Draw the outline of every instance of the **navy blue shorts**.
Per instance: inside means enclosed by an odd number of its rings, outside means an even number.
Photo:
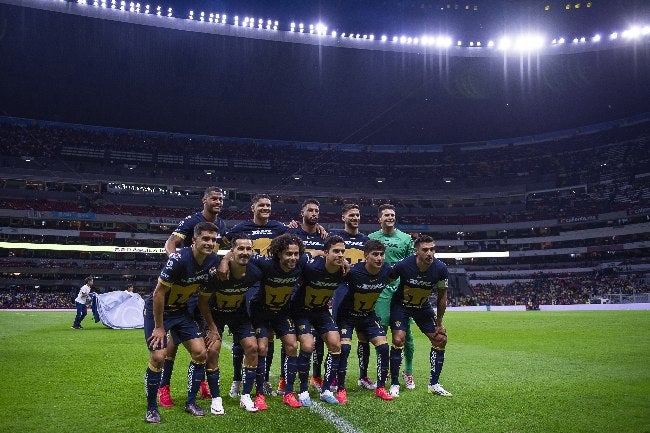
[[[395,330],[406,331],[410,318],[413,318],[420,330],[425,334],[434,333],[436,328],[435,322],[436,318],[434,310],[430,305],[423,308],[410,308],[406,307],[401,304],[392,304],[390,312],[390,326],[391,330]]]
[[[320,309],[316,310],[309,310],[297,311],[293,313],[294,320],[297,334],[300,335],[311,333],[319,336],[332,331],[338,331],[338,328],[331,315],[328,309]]]
[[[255,329],[256,338],[269,338],[272,330],[279,338],[289,334],[296,334],[294,321],[290,316],[288,311],[276,313],[261,310],[251,309],[252,313],[251,317],[252,323]]]
[[[186,308],[180,310],[163,312],[163,324],[165,331],[169,332],[175,344],[178,345],[182,342],[196,338],[202,338],[203,336],[199,326],[190,314]],[[144,309],[144,330],[145,342],[150,338],[155,327],[155,323],[153,313],[152,302],[146,302]],[[165,337],[162,348],[167,347],[167,338]]]
[[[386,332],[382,326],[379,318],[376,313],[372,312],[364,316],[357,316],[351,315],[349,311],[342,310],[338,312],[337,319],[337,323],[340,333],[341,339],[352,339],[352,331],[356,330],[357,333],[361,332],[367,339],[369,341],[376,337],[382,336],[386,337]]]
[[[255,330],[248,315],[244,312],[237,312],[231,313],[219,312],[212,310],[212,316],[220,335],[223,336],[225,326],[228,326],[230,332],[233,336],[233,341],[238,342],[247,337],[255,336]]]

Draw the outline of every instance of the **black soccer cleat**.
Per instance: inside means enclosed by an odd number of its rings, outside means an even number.
[[[187,403],[185,406],[185,412],[189,413],[193,416],[201,417],[205,415],[204,411],[195,403]]]
[[[160,423],[161,421],[160,415],[157,409],[150,409],[152,410],[147,410],[145,418],[146,423]]]

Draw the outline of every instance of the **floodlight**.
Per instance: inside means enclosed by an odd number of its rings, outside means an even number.
[[[402,43],[402,44],[406,43],[407,38],[405,37],[407,36],[401,36],[400,39],[400,43]]]
[[[168,8],[168,12],[167,16],[170,17],[172,17],[172,8],[170,8],[172,7]]]
[[[503,50],[509,50],[512,44],[509,38],[507,37],[502,37],[499,41],[498,45],[498,49]]]
[[[226,24],[227,16],[228,15],[224,14],[222,16],[222,24]]]
[[[488,47],[491,48],[495,46],[493,45],[495,45],[493,40],[489,40],[488,43]]]
[[[407,39],[407,44],[411,44],[413,40],[411,39],[413,38],[409,37]]]
[[[566,40],[565,42],[565,38],[560,38],[558,41],[559,44],[565,44]]]
[[[361,35],[360,34],[356,34],[356,37],[357,39],[360,38]]]
[[[386,35],[382,35],[381,37],[381,41],[384,42],[388,41],[387,40],[387,36]]]
[[[374,38],[374,34],[370,34],[369,37],[370,40],[374,40],[375,36]]]
[[[332,37],[336,37],[337,36],[337,32],[336,31],[332,31],[331,35]]]
[[[474,42],[472,41],[470,41],[469,44],[470,47],[474,47]]]
[[[600,42],[601,38],[601,35],[597,34],[592,38],[592,42]]]
[[[575,44],[576,44],[580,41],[579,40],[578,38],[574,38],[572,42]]]
[[[460,40],[457,41],[457,46],[462,46],[462,41]]]

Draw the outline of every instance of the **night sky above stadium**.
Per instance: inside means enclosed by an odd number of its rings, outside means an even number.
[[[334,143],[393,144],[439,144],[507,138],[575,128],[650,111],[650,45],[647,41],[621,49],[565,55],[478,58],[340,48],[197,33],[10,6],[0,3],[0,20],[3,24],[0,57],[13,61],[0,63],[0,107],[2,115],[93,125],[196,134]],[[203,3],[199,0],[169,0],[179,18],[191,9],[278,19],[281,30],[292,21],[310,23],[321,18],[330,30],[406,34],[443,31],[489,37],[522,27],[552,26],[555,32],[571,26],[608,32],[635,22],[650,24],[650,1],[594,2],[594,9],[566,14],[557,8],[564,3],[548,1],[553,13],[544,13],[541,2],[495,1],[473,1],[479,11],[443,10],[447,2],[381,1],[377,0],[302,2],[300,7],[283,2],[261,1]]]

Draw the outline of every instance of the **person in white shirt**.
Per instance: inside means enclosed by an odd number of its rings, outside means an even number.
[[[80,324],[87,314],[87,302],[89,299],[90,292],[93,285],[93,277],[89,276],[84,281],[85,284],[81,287],[77,296],[75,300],[76,308],[76,316],[72,328],[79,330],[84,328]]]

